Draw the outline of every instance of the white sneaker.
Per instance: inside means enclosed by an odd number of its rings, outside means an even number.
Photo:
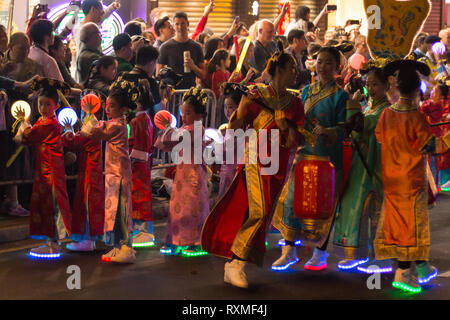
[[[83,240],[79,242],[73,242],[66,245],[66,249],[70,250],[71,251],[86,252],[90,252],[95,250],[95,241],[89,240]]]
[[[110,262],[112,257],[116,256],[120,250],[120,249],[115,247],[106,254],[102,255],[102,256],[101,260],[105,262]]]
[[[35,258],[48,259],[56,259],[61,257],[60,248],[60,246],[55,242],[51,242],[47,241],[44,245],[30,250],[29,255]]]
[[[429,282],[433,279],[437,277],[438,273],[438,269],[428,263],[430,262],[426,262],[421,264],[416,264],[416,269],[418,276],[418,283],[421,284],[425,284]]]
[[[358,271],[363,272],[368,274],[381,273],[391,273],[393,270],[392,264],[392,260],[390,259],[382,260],[378,260],[374,259],[358,266],[357,269]]]
[[[392,284],[393,287],[409,292],[414,293],[419,293],[421,292],[421,288],[419,284],[418,283],[417,278],[413,273],[410,268],[406,269],[401,269],[399,268],[396,270],[394,282]]]
[[[325,251],[320,250],[316,248],[315,247],[313,257],[305,264],[304,268],[307,270],[312,270],[317,271],[322,270],[327,268],[327,257],[330,255]]]
[[[224,268],[225,271],[224,276],[224,281],[225,283],[229,283],[234,286],[242,288],[248,288],[248,284],[244,270],[246,263],[247,262],[235,259],[230,262],[225,263],[225,267]]]
[[[154,235],[146,232],[140,232],[133,238],[133,242],[132,246],[135,247],[150,247],[155,246],[155,239]]]
[[[272,264],[272,270],[285,270],[299,261],[299,258],[297,257],[296,248],[295,246],[291,246],[287,245],[282,247],[282,253],[281,257]]]
[[[126,245],[122,245],[121,249],[119,251],[115,256],[111,257],[111,262],[122,263],[133,263],[136,261],[135,250],[134,250],[130,247]]]
[[[355,268],[358,266],[368,262],[369,260],[369,258],[367,258],[363,260],[350,260],[346,259],[341,261],[337,264],[338,268],[342,270],[350,270]]]

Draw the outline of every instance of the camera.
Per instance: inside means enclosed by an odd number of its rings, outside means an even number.
[[[360,90],[362,94],[364,89],[365,84],[365,80],[363,78],[360,74],[355,74],[351,76],[349,80],[349,88],[350,94],[353,94],[359,90]]]
[[[359,25],[360,23],[360,21],[358,20],[350,20],[349,23],[351,25]]]
[[[175,87],[182,81],[183,77],[180,75],[175,73],[175,72],[172,68],[168,67],[165,67],[160,70],[160,74],[157,78],[158,81],[160,81],[160,86],[162,90],[168,86]]]

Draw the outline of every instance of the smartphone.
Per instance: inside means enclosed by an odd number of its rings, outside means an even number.
[[[240,17],[238,16],[236,16],[234,20],[235,24],[238,24],[240,20]]]
[[[336,11],[337,9],[337,5],[327,5],[327,11]]]
[[[350,25],[359,25],[360,23],[360,21],[358,20],[350,20],[349,24],[350,22]]]

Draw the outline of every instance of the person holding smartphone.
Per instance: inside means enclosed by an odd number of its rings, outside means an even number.
[[[295,13],[295,19],[288,26],[286,30],[284,36],[288,36],[289,32],[294,29],[298,29],[303,30],[306,34],[308,31],[308,23],[310,19],[310,13],[311,11],[309,7],[305,6],[297,6]],[[314,27],[318,27],[317,26],[320,20],[324,15],[337,10],[337,6],[333,5],[328,5],[327,3],[317,17],[313,20]]]

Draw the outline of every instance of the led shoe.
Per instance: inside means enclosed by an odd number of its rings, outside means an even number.
[[[201,246],[190,246],[187,248],[182,250],[182,255],[185,257],[194,257],[207,255],[207,252],[206,252],[202,250]]]
[[[26,217],[30,216],[30,212],[24,208],[19,204],[17,204],[17,205],[9,210],[8,214],[11,216],[22,217]]]
[[[419,293],[421,292],[421,288],[419,284],[418,283],[416,276],[412,273],[410,268],[408,269],[401,269],[399,268],[396,270],[394,282],[392,284],[393,287],[400,289],[407,292],[414,293]]]
[[[185,247],[169,244],[164,244],[160,249],[160,253],[163,255],[180,255]]]
[[[73,242],[71,243],[66,245],[66,249],[71,250],[69,251],[87,252],[91,252],[95,250],[95,241],[89,240],[82,240],[84,241],[77,242]]]
[[[418,283],[421,284],[425,284],[429,282],[433,279],[437,277],[438,273],[438,270],[427,262],[423,262],[425,263],[418,264],[416,265],[416,269],[418,276]]]
[[[106,254],[102,255],[102,261],[107,262],[111,262],[111,258],[118,254],[118,253],[120,250],[121,249],[115,247]]]
[[[327,257],[330,255],[325,251],[320,250],[316,248],[315,247],[313,257],[305,264],[304,268],[307,270],[319,271],[327,268]]]
[[[225,271],[224,276],[224,282],[240,288],[248,288],[248,284],[244,270],[246,263],[247,262],[235,259],[230,262],[225,263],[225,267],[224,268]]]
[[[367,259],[359,260],[347,260],[347,259],[340,261],[337,265],[339,269],[344,270],[350,270],[355,268],[358,267],[358,266],[368,262],[369,260],[369,258],[365,258]]]
[[[155,239],[154,235],[146,232],[140,232],[133,238],[133,242],[132,246],[136,248],[149,247],[154,247],[155,245]]]
[[[30,250],[29,255],[34,258],[43,259],[57,259],[61,257],[60,248],[60,246],[55,242],[46,241],[48,242],[42,246],[35,248]]]
[[[272,270],[285,270],[299,261],[299,258],[297,257],[296,248],[295,246],[283,246],[282,249],[282,253],[281,257],[272,264]]]
[[[279,245],[277,246],[286,246],[286,244],[285,239],[280,239],[277,244]],[[301,246],[302,242],[301,240],[297,240],[296,242],[295,240],[295,245],[296,247]]]
[[[122,263],[133,263],[136,261],[135,250],[134,250],[130,247],[126,245],[122,245],[122,246],[118,253],[115,255],[111,257],[111,262]]]
[[[369,274],[378,273],[391,273],[393,270],[392,264],[392,260],[388,259],[386,260],[372,260],[360,265],[357,267],[358,271]]]

